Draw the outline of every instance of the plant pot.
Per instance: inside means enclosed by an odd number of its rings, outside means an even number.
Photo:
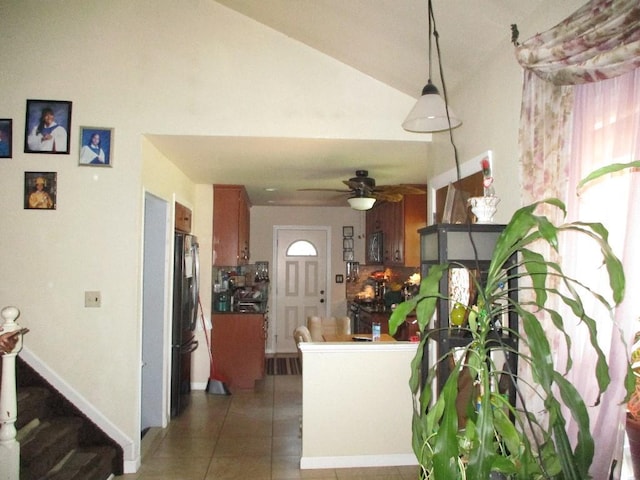
[[[635,478],[640,478],[640,420],[634,418],[627,414],[626,423],[626,431],[628,438],[633,471]]]

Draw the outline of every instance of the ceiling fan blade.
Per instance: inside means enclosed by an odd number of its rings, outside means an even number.
[[[330,192],[347,193],[351,193],[351,190],[338,189],[318,188],[300,188],[302,189],[297,189],[297,191],[325,191]]]
[[[374,192],[382,192],[386,193],[406,195],[415,194],[426,194],[426,189],[409,185],[387,185],[385,186],[379,186],[374,189]]]
[[[377,191],[372,193],[372,196],[377,199],[382,201],[393,202],[400,202],[403,198],[403,194],[399,193],[392,193],[384,191],[377,192]]]

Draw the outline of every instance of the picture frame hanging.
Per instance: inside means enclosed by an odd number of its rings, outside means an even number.
[[[57,172],[25,172],[24,187],[24,209],[34,209],[55,210],[57,205]]]
[[[72,102],[68,101],[46,100],[34,100],[28,99],[26,106],[25,136],[24,153],[69,154]]]
[[[0,158],[12,158],[13,141],[12,128],[12,119],[0,119]]]
[[[113,134],[113,129],[102,127],[89,127],[81,126],[80,131],[79,166],[85,166],[112,167]]]

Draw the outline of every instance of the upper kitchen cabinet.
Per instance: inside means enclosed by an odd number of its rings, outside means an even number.
[[[417,230],[426,227],[427,215],[426,194],[420,195],[405,195],[401,202],[382,202],[378,203],[366,213],[366,231],[367,237],[366,264],[380,263],[391,266],[418,266],[420,262],[420,237]],[[381,254],[377,259],[372,243],[381,240],[382,245]]]
[[[187,207],[175,201],[175,217],[174,221],[175,225],[175,230],[182,233],[191,233],[192,215],[191,210]]]
[[[240,185],[213,185],[214,194],[213,205],[213,266],[234,266],[247,264],[250,256],[249,248],[250,234],[250,205],[246,189]]]

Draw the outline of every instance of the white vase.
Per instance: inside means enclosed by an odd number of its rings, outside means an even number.
[[[489,224],[493,223],[493,217],[495,214],[497,209],[497,205],[501,200],[496,196],[483,196],[481,197],[472,197],[468,199],[468,202],[474,215],[476,216],[478,224]]]

